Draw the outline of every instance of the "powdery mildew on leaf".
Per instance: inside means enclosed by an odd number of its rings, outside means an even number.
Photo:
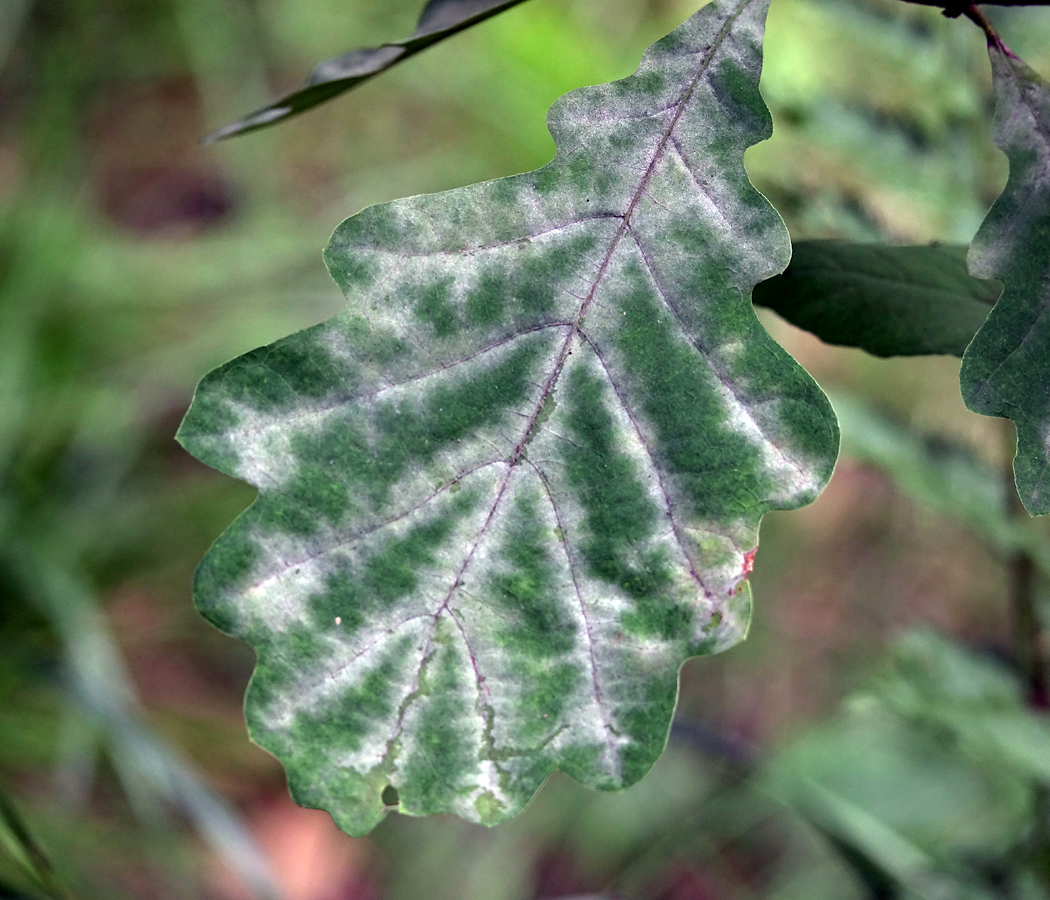
[[[996,278],[1004,282],[1004,293],[964,354],[961,375],[962,394],[969,409],[985,415],[1011,418],[1017,427],[1018,443],[1014,466],[1017,489],[1030,514],[1050,513],[1050,263],[1050,85],[1003,46],[989,46],[996,100],[995,141],[1009,158],[1010,174],[1006,187],[991,209],[970,246],[969,271],[977,277]]]
[[[203,461],[260,487],[259,499],[217,542],[197,572],[196,601],[211,622],[256,646],[259,657],[246,705],[252,738],[283,760],[297,801],[328,810],[349,833],[363,834],[384,815],[383,790],[396,787],[401,811],[415,815],[448,812],[489,824],[516,815],[555,768],[597,788],[616,789],[640,779],[663,750],[676,698],[678,667],[690,655],[716,652],[742,639],[751,607],[746,580],[762,514],[811,502],[831,474],[838,433],[827,398],[759,325],[748,298],[755,283],[783,269],[791,248],[780,218],[746,179],[743,150],[770,135],[770,119],[758,91],[766,0],[712,4],[648,51],[636,75],[614,84],[579,89],[554,104],[548,122],[560,150],[554,162],[533,173],[367,209],[338,227],[325,260],[350,301],[345,314],[233,361],[203,380],[179,437]]]

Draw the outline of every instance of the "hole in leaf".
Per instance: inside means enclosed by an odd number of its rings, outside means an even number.
[[[381,799],[384,805],[390,807],[397,806],[399,803],[399,794],[396,788],[392,785],[388,785],[382,790]]]

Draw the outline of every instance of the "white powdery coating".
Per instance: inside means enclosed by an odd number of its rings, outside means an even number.
[[[288,730],[298,712],[321,713],[333,704],[338,704],[345,693],[363,682],[368,673],[374,670],[391,644],[407,637],[415,638],[415,648],[409,655],[410,662],[400,668],[391,692],[394,712],[362,739],[360,747],[354,751],[339,751],[339,765],[364,773],[380,763],[386,755],[391,741],[411,732],[407,716],[403,727],[396,712],[417,689],[421,669],[434,649],[433,638],[438,619],[450,620],[450,612],[439,605],[435,608],[434,598],[444,595],[459,566],[456,554],[447,554],[433,566],[416,572],[419,582],[414,592],[386,610],[370,611],[368,621],[349,637],[335,623],[325,639],[332,652],[327,658],[317,659],[267,707],[262,718],[268,729]],[[483,525],[488,504],[483,502],[472,514],[459,523],[450,540],[452,544],[466,545],[475,540]],[[416,523],[405,520],[389,528],[405,534]],[[476,685],[472,669],[467,683],[472,699]],[[330,572],[348,560],[349,554],[332,562]],[[355,555],[361,563],[369,557],[367,550]],[[433,511],[421,510],[415,515],[425,519]],[[396,757],[405,758],[406,751],[403,747]],[[424,705],[413,701],[408,709]],[[283,629],[270,623],[275,632]]]
[[[573,650],[550,659],[550,665],[570,664],[581,675],[580,684],[566,704],[567,714],[562,721],[548,723],[550,733],[560,732],[554,747],[581,744],[605,747],[605,767],[609,774],[618,773],[615,750],[623,741],[612,732],[615,727],[601,698],[602,667],[595,662],[596,647],[611,636],[597,633],[596,622],[614,623],[618,616],[613,612],[627,609],[630,605],[579,574],[574,581],[565,553],[566,544],[552,537],[559,526],[542,480],[528,464],[520,464],[513,470],[502,505],[472,558],[461,585],[454,594],[454,605],[474,652],[474,659],[484,684],[479,686],[480,701],[493,710],[492,737],[496,750],[517,749],[525,752],[530,748],[518,747],[516,732],[524,695],[528,688],[508,665],[509,659],[493,637],[496,632],[514,626],[514,612],[497,608],[487,596],[494,578],[509,572],[503,550],[511,536],[512,510],[519,493],[531,499],[538,498],[536,508],[551,534],[548,561],[556,573],[551,593],[559,599],[561,609],[573,622],[575,630]]]
[[[683,540],[676,524],[681,512],[661,473],[654,449],[655,444],[646,436],[643,423],[629,412],[625,399],[616,388],[592,345],[578,340],[578,349],[574,354],[563,377],[570,378],[572,368],[578,366],[601,378],[606,387],[603,406],[613,421],[613,428],[617,436],[616,450],[628,458],[637,484],[641,487],[654,513],[653,531],[643,547],[638,548],[639,554],[662,550],[675,575],[676,583],[671,593],[694,606],[706,609],[709,616],[712,597],[701,576],[692,553]],[[569,423],[552,415],[552,423],[566,427]],[[630,601],[624,597],[625,608],[630,608]],[[566,498],[573,495],[566,489]],[[580,534],[578,527],[571,533]]]
[[[296,431],[289,429],[286,418],[277,418],[273,413],[259,411],[247,404],[231,402],[227,403],[238,424],[228,429],[224,436],[229,443],[237,448],[238,462],[234,475],[259,489],[272,489],[277,488],[295,475],[299,465],[291,449],[291,443]]]
[[[267,729],[273,731],[288,731],[299,714],[322,716],[341,701],[345,694],[360,685],[381,660],[386,647],[375,640],[363,644],[356,641],[340,640],[339,634],[326,635],[326,643],[332,652],[327,659],[317,659],[314,667],[304,672],[261,711],[260,720]],[[341,748],[333,751],[333,763],[364,773],[382,761],[397,724],[397,700],[391,714],[374,729],[363,736],[359,747],[352,751]],[[404,622],[398,628],[389,630],[397,639],[414,638],[420,651],[408,654],[409,663],[398,669],[390,686],[390,694],[399,700],[411,693],[415,685],[414,676],[421,658],[421,649],[434,624],[429,616],[418,616]]]
[[[312,627],[306,616],[306,606],[310,597],[325,592],[325,581],[333,568],[332,562],[324,553],[313,550],[310,542],[282,533],[262,533],[255,528],[254,540],[259,551],[258,560],[246,582],[238,587],[239,605],[248,616],[264,622],[270,630],[280,632],[294,626]]]
[[[366,438],[373,447],[379,436],[372,424],[375,411],[383,405],[411,407],[436,382],[457,383],[497,366],[518,351],[523,341],[540,342],[545,340],[545,333],[529,333],[504,341],[457,364],[431,369],[403,383],[388,384],[370,391],[367,395],[340,399],[339,403],[302,401],[295,412],[261,412],[242,404],[230,404],[231,409],[240,419],[240,423],[227,431],[228,438],[238,449],[240,461],[236,471],[237,476],[262,489],[279,490],[298,475],[299,463],[292,448],[294,443],[321,434],[328,425],[346,419],[348,405],[353,405],[353,422],[364,429]],[[446,467],[456,473],[469,470],[484,461],[509,458],[519,437],[519,427],[516,417],[508,414],[504,421],[475,432],[468,441],[442,451]],[[540,350],[538,371],[549,367],[557,348],[556,344]],[[542,385],[536,382],[524,405],[537,404]],[[425,472],[409,471],[405,480],[415,483],[427,481]],[[398,509],[400,498],[395,498],[387,505]]]
[[[744,436],[759,452],[766,470],[777,485],[777,491],[770,497],[755,497],[755,506],[789,506],[814,498],[823,484],[814,461],[801,458],[767,437],[765,430],[756,418],[756,410],[764,407],[767,426],[774,429],[779,420],[776,411],[782,401],[775,399],[746,403],[740,398],[747,395],[747,379],[736,374],[730,376],[732,356],[742,348],[738,340],[711,347],[699,347],[692,341],[698,357],[706,364],[711,376],[709,384],[718,394],[725,412],[725,423],[732,430]],[[666,297],[656,277],[652,260],[642,255],[641,247],[627,247],[618,266],[627,271],[633,257],[648,275],[654,298],[673,321],[683,328],[678,337],[684,341],[687,333],[684,328],[695,313],[674,303]],[[588,329],[601,344],[612,344],[615,339],[615,323],[606,321]],[[647,441],[655,447],[656,438],[640,415],[636,421],[646,434]],[[616,268],[601,291],[616,290]],[[629,383],[628,375],[613,371],[613,382]],[[607,367],[617,365],[616,356],[611,353],[607,358],[603,352]],[[702,297],[696,307],[702,309]]]
[[[768,438],[756,420],[754,410],[741,402],[736,391],[720,379],[717,388],[725,405],[727,423],[731,429],[747,437],[760,453],[766,471],[777,486],[777,490],[764,501],[778,505],[786,505],[815,497],[822,486],[811,463],[803,460]],[[778,399],[771,399],[762,404],[774,410],[783,403]]]
[[[474,803],[483,794],[489,794],[505,805],[509,802],[501,787],[499,768],[486,756],[487,708],[471,654],[471,648],[447,611],[439,627],[443,633],[442,638],[455,646],[459,663],[459,687],[455,694],[466,713],[456,720],[457,736],[468,741],[475,764],[462,785],[455,785],[458,789],[450,811],[469,819],[477,819],[477,812]],[[406,764],[428,758],[428,749],[415,739],[419,718],[426,713],[425,702],[416,702],[407,708],[399,738],[399,744],[391,780],[396,783]],[[441,655],[445,650],[439,645],[426,665],[434,670],[442,664]]]
[[[764,3],[730,29],[750,3],[746,0],[724,15],[701,15],[647,55],[639,71],[659,78],[579,91],[558,102],[549,116],[560,154],[545,175],[533,174],[366,210],[337,230],[328,258],[361,283],[348,289],[349,311],[309,339],[355,374],[317,400],[300,395],[293,410],[263,414],[237,406],[241,424],[229,435],[243,452],[238,474],[268,491],[291,491],[298,472],[293,447],[317,465],[321,446],[335,458],[380,460],[374,471],[334,473],[346,486],[351,511],[302,538],[254,532],[261,558],[235,602],[276,633],[302,628],[323,639],[323,657],[307,661],[260,713],[260,722],[294,740],[295,715],[335,711],[394,652],[407,654],[390,682],[390,706],[352,746],[333,738],[332,765],[372,778],[380,771],[409,798],[408,772],[434,748],[420,738],[439,671],[455,652],[454,727],[471,757],[455,773],[448,810],[476,820],[494,806],[516,812],[522,795],[502,789],[507,779],[533,770],[540,752],[596,751],[590,781],[606,786],[626,780],[621,762],[631,716],[653,703],[653,689],[667,690],[686,651],[706,642],[725,647],[747,627],[746,551],[754,547],[758,512],[815,494],[819,480],[792,451],[765,437],[781,428],[777,403],[749,400],[748,384],[731,374],[740,340],[769,338],[721,315],[720,299],[745,301],[757,274],[770,275],[787,251],[787,234],[768,208],[741,194],[747,178],[735,147],[753,141],[757,120],[708,65],[717,52],[755,79]],[[647,274],[661,321],[666,313],[674,338],[704,360],[681,394],[707,413],[723,407],[722,422],[757,448],[762,467],[781,487],[730,523],[695,522],[695,488],[677,484],[670,464],[658,456],[657,425],[646,420],[645,364],[617,339],[624,308]],[[611,449],[652,511],[652,521],[616,537],[625,570],[666,566],[671,582],[654,600],[685,604],[694,615],[690,633],[672,640],[638,631],[647,612],[609,572],[587,566],[591,527],[605,527],[591,507],[602,484],[568,471],[565,454],[574,452],[570,379],[585,372],[604,385],[600,402],[610,421]],[[574,636],[571,647],[525,657],[504,637],[515,624],[514,604],[495,592],[512,571],[516,503],[528,500],[545,536],[547,587]],[[421,525],[455,516],[456,524],[401,596],[363,599],[360,610],[333,607],[333,575],[357,576],[388,547]],[[541,343],[522,402],[458,433],[455,418],[465,388],[523,349],[525,342]],[[537,707],[523,671],[552,674],[569,665],[580,677],[549,722],[521,722],[522,710]],[[408,418],[413,458],[395,473],[390,411]],[[494,284],[510,295],[489,321],[471,304]],[[698,264],[722,297],[691,297]],[[452,398],[451,416],[429,418],[442,398]],[[736,338],[711,347],[703,339],[729,330]],[[442,444],[434,450],[418,437],[432,427]],[[340,424],[353,445],[339,458]],[[736,109],[741,117],[716,128],[715,120]],[[456,513],[459,490],[476,504]],[[722,474],[733,471],[734,458],[718,459]],[[676,242],[679,225],[701,228]],[[368,618],[350,635],[355,613]],[[799,374],[775,358],[787,378]]]

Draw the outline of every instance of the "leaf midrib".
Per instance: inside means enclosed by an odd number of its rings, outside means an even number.
[[[631,217],[645,192],[683,114],[718,50],[741,14],[753,0],[741,0],[722,28],[703,58],[695,74],[675,106],[675,112],[663,133],[622,217],[621,224],[614,235],[593,282],[565,339],[522,435],[506,463],[507,469],[488,514],[464,558],[442,603],[433,615],[434,622],[422,655],[410,696],[416,691],[421,674],[426,665],[439,618],[448,610],[452,598],[499,509],[513,473],[544,406],[558,379],[573,342],[579,333],[581,325],[592,304],[619,244],[628,230]],[[592,676],[597,704],[607,730],[615,732],[608,719],[607,711],[601,697],[589,620],[585,606],[580,599],[592,665]],[[462,625],[454,614],[452,620],[462,636],[477,677],[479,691],[487,688],[477,671],[476,659]],[[400,733],[407,705],[400,712],[389,746]]]

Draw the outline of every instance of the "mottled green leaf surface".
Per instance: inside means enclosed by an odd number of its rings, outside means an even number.
[[[785,272],[755,287],[754,302],[774,310],[790,322],[831,344],[857,347],[875,355],[884,357],[935,354],[961,355],[987,317],[1000,292],[1000,285],[972,277],[966,269],[966,247],[949,245],[893,246],[835,240],[813,240],[794,243],[791,263]]]
[[[722,650],[743,638],[749,618],[748,572],[762,514],[811,502],[829,477],[837,448],[837,427],[825,395],[760,326],[749,300],[755,283],[784,269],[789,239],[776,213],[747,181],[743,150],[770,134],[770,119],[758,91],[766,0],[711,4],[648,51],[637,74],[617,83],[577,90],[555,103],[548,120],[560,152],[538,172],[366,209],[338,227],[325,258],[350,303],[345,314],[227,364],[203,380],[179,437],[201,460],[260,487],[259,499],[217,542],[197,572],[196,603],[211,622],[256,646],[259,660],[246,703],[252,737],[283,760],[297,801],[327,809],[350,834],[371,829],[396,794],[400,811],[415,815],[449,812],[490,824],[517,814],[553,769],[604,790],[622,787],[643,776],[664,748],[676,697],[678,668],[688,656]]]
[[[208,134],[204,139],[204,143],[212,143],[236,135],[266,127],[311,109],[357,86],[431,46],[518,4],[524,0],[429,0],[422,12],[415,31],[409,38],[375,47],[352,50],[317,65],[310,74],[306,86],[276,101]]]
[[[970,270],[977,277],[1000,279],[1004,284],[1003,295],[967,350],[961,368],[961,389],[968,408],[981,414],[1011,418],[1017,429],[1018,443],[1014,466],[1017,489],[1028,511],[1036,515],[1050,513],[1050,85],[1003,46],[989,46],[996,100],[995,139],[1010,161],[1009,181],[972,242],[969,258]]]

